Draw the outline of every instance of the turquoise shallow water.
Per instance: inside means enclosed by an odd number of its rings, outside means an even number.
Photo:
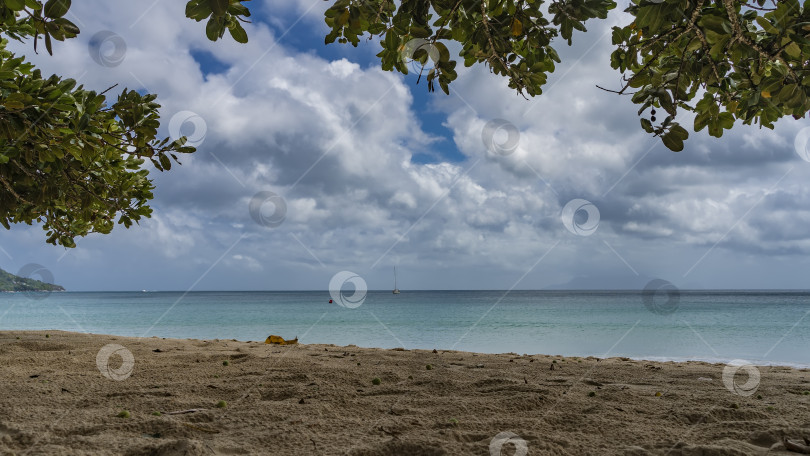
[[[756,363],[810,367],[810,292],[681,292],[678,304],[668,308],[665,297],[645,302],[641,292],[495,291],[405,291],[399,295],[370,291],[356,309],[328,303],[331,295],[325,292],[169,292],[57,293],[31,296],[20,293],[0,293],[0,329],[51,329],[130,336],[150,336],[210,339],[262,340],[271,333],[287,337],[299,336],[302,343],[355,344],[362,347],[444,349],[497,353],[503,352],[555,354],[570,356],[622,356],[654,360],[677,360],[696,359],[721,362],[739,358]]]

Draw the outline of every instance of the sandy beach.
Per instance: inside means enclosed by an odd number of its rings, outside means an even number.
[[[546,355],[484,354],[437,350],[390,350],[324,345],[267,345],[261,342],[135,338],[50,331],[0,332],[0,454],[47,454],[200,455],[226,454],[329,455],[585,454],[680,455],[786,454],[782,440],[810,437],[810,371],[781,367],[758,366],[759,382],[738,371],[730,390],[722,379],[726,365],[699,362],[663,363],[614,358],[567,358]]]

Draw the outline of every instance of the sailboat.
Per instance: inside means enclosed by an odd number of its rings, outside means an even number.
[[[396,269],[396,265],[394,268],[394,276],[395,282],[394,287],[393,294],[400,294],[400,290],[397,287],[397,282]]]

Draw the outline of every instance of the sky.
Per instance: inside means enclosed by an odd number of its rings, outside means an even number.
[[[395,265],[400,289],[641,289],[653,279],[662,279],[681,289],[807,289],[810,266],[810,168],[808,119],[779,121],[775,130],[739,125],[719,139],[693,132],[683,152],[674,153],[640,129],[636,106],[628,99],[598,89],[596,85],[619,88],[620,75],[609,67],[610,27],[630,21],[620,6],[605,20],[588,22],[588,33],[577,33],[570,48],[561,40],[555,45],[563,60],[539,96],[526,101],[481,65],[460,70],[449,95],[428,92],[424,80],[379,69],[379,44],[371,40],[358,46],[324,43],[323,13],[330,3],[319,0],[257,0],[247,3],[253,13],[247,46],[228,37],[215,43],[205,39],[204,24],[184,18],[184,2],[93,1],[75,2],[68,16],[82,30],[78,38],[54,45],[54,55],[34,54],[31,43],[11,45],[45,72],[72,77],[89,88],[103,90],[113,85],[159,94],[163,136],[187,136],[199,149],[168,172],[151,171],[156,186],[153,217],[128,230],[118,225],[111,234],[82,237],[73,250],[47,244],[41,227],[20,225],[0,232],[0,267],[14,273],[31,264],[39,265],[70,291],[145,290],[327,290],[331,279],[345,270],[361,277],[370,290],[392,289]]]

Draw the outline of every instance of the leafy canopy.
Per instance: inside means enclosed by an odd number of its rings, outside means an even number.
[[[35,51],[41,39],[50,54],[53,42],[75,37],[81,30],[66,18],[71,0],[0,0],[0,188],[0,223],[8,229],[12,223],[42,222],[49,243],[74,246],[74,238],[93,232],[109,233],[117,222],[127,227],[152,213],[148,204],[153,186],[143,165],[148,161],[159,171],[169,170],[178,153],[194,152],[182,139],[158,138],[159,117],[155,95],[123,90],[113,102],[108,102],[106,92],[96,93],[57,76],[44,77],[29,63],[5,49],[10,38],[21,41],[32,38]],[[627,11],[635,18],[629,25],[613,28],[611,65],[623,75],[623,85],[605,90],[631,96],[632,102],[640,105],[641,127],[673,150],[681,151],[690,133],[674,119],[684,112],[696,113],[692,129],[718,137],[738,121],[770,128],[783,116],[803,117],[810,108],[810,79],[805,78],[810,60],[810,12],[796,0],[633,0]],[[589,19],[604,19],[617,4],[610,0],[333,0],[324,17],[330,31],[324,41],[357,44],[363,39],[379,37],[381,68],[408,74],[408,64],[415,61],[426,74],[428,90],[434,91],[436,84],[449,95],[449,86],[458,76],[446,42],[457,42],[465,66],[480,64],[507,79],[510,87],[525,97],[538,95],[560,59],[553,45],[559,38],[571,45],[574,30],[585,31]],[[228,34],[240,44],[249,39],[241,24],[251,15],[243,0],[190,0],[186,6],[186,17],[205,23],[205,35],[214,42]]]
[[[810,12],[796,0],[754,0],[750,3],[734,0],[634,0],[626,11],[635,18],[629,25],[613,28],[612,40],[616,48],[611,57],[611,65],[623,74],[623,86],[605,90],[632,95],[632,101],[640,105],[639,116],[650,110],[650,118],[641,118],[641,128],[661,138],[670,150],[681,151],[690,133],[674,120],[681,111],[695,112],[694,131],[708,129],[709,134],[718,138],[737,121],[773,128],[774,122],[785,115],[802,118],[810,107],[810,79],[806,79],[810,57]],[[436,80],[444,93],[449,93],[448,85],[456,78],[455,65],[443,41],[456,41],[462,46],[459,55],[467,66],[482,62],[494,73],[508,78],[509,86],[525,96],[541,95],[542,87],[560,59],[552,45],[558,36],[571,45],[574,30],[586,31],[586,20],[605,17],[617,4],[611,0],[404,0],[397,5],[393,0],[337,0],[327,11],[325,21],[332,28],[325,41],[358,44],[363,35],[380,37],[382,69],[408,73],[405,56],[432,67],[427,73],[428,89],[433,91]],[[412,53],[407,45],[418,39],[420,52]],[[656,108],[665,111],[656,118]]]
[[[45,3],[35,0],[1,0],[0,5],[0,187],[0,224],[9,229],[11,224],[41,222],[49,243],[75,247],[74,238],[93,232],[110,233],[116,222],[127,227],[152,213],[147,203],[152,197],[153,186],[143,165],[147,159],[160,171],[169,170],[178,153],[194,152],[193,148],[184,146],[185,138],[175,141],[158,138],[159,117],[156,96],[124,89],[112,102],[108,102],[106,94],[84,89],[73,80],[54,75],[46,77],[23,57],[16,56],[7,49],[8,39],[23,40],[33,37],[35,51],[43,40],[48,53],[52,53],[52,42],[75,37],[80,28],[64,17],[70,7],[70,0],[50,0]]]

